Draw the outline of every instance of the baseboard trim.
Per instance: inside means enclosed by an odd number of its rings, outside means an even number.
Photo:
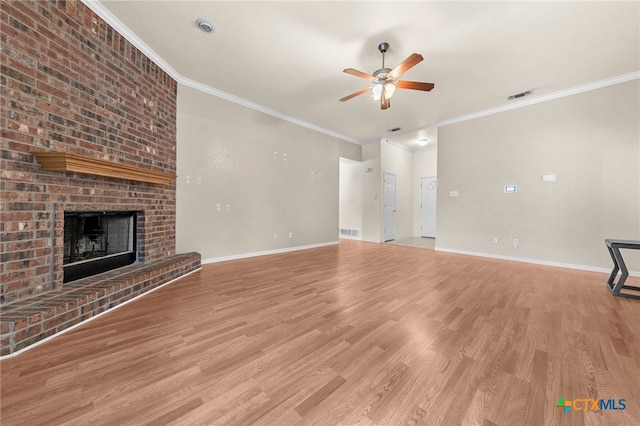
[[[570,269],[586,271],[590,272],[611,273],[613,266],[610,268],[598,267],[586,265],[573,264],[535,259],[506,256],[494,254],[468,251],[446,248],[436,246],[434,250],[443,252],[480,257],[511,261],[523,263],[527,263],[554,267]],[[640,272],[636,271],[629,271],[629,276],[640,277]]]
[[[342,239],[354,240],[358,241],[362,241],[362,238],[356,236],[340,235],[339,238]]]
[[[284,253],[302,250],[317,248],[339,244],[339,241],[328,242],[308,245],[291,247],[257,252],[252,252],[226,256],[204,259],[201,260],[201,264],[217,263],[226,261],[242,259],[261,256]]]
[[[340,239],[348,239],[358,241],[374,243],[383,243],[383,241],[372,239],[356,237],[340,236]]]

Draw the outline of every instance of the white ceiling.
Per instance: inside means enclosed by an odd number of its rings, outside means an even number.
[[[182,78],[255,104],[274,113],[332,132],[346,140],[364,142],[383,137],[417,150],[417,140],[422,137],[437,139],[435,124],[524,100],[506,101],[507,96],[528,90],[534,91],[530,100],[591,83],[636,73],[640,70],[640,2],[469,2],[287,1],[122,1],[102,0],[92,6],[112,21],[127,28]],[[432,92],[399,90],[391,100],[391,109],[384,111],[367,93],[341,104],[338,99],[366,86],[366,81],[342,72],[344,68],[351,67],[369,73],[381,67],[381,55],[376,48],[382,40],[390,43],[385,65],[393,67],[414,52],[422,54],[425,60],[404,74],[402,79],[436,83]],[[207,35],[196,28],[195,20],[202,17],[214,24],[216,31]],[[392,135],[385,130],[399,126],[401,131]]]

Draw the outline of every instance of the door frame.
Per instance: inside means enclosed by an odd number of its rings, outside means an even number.
[[[437,176],[424,176],[420,178],[421,185],[420,186],[420,237],[436,238],[436,228],[437,224],[435,214],[436,203],[434,201],[434,212],[433,235],[425,235],[424,217],[425,201],[423,185],[427,179],[433,179],[436,183],[435,187],[436,197],[437,200]]]
[[[384,242],[396,240],[397,236],[397,221],[396,213],[397,207],[397,176],[393,173],[383,171],[383,198],[382,202],[383,206],[383,219],[382,221],[383,229],[382,239]],[[385,204],[386,198],[386,188],[385,179],[386,175],[393,176],[394,180],[393,189],[393,211],[389,212]],[[386,226],[387,222],[387,214],[391,214],[392,219],[393,223],[393,238],[387,238]]]

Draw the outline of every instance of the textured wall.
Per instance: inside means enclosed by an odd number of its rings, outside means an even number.
[[[361,161],[361,147],[360,145],[344,141],[340,140],[342,141],[338,141],[339,145],[338,152],[339,150],[339,156],[350,160],[357,161]]]
[[[359,239],[376,242],[382,242],[383,215],[382,190],[381,186],[382,174],[379,170],[387,171],[396,175],[397,199],[397,239],[407,238],[411,236],[420,236],[420,178],[426,176],[435,176],[437,172],[437,150],[432,150],[413,154],[384,142],[376,142],[363,145],[363,162],[341,164],[340,189],[340,228],[360,229]],[[369,169],[367,173],[362,170]]]
[[[363,168],[368,168],[372,170],[362,176],[362,239],[367,241],[376,242],[383,242],[383,225],[382,220],[383,202],[382,197],[383,193],[382,184],[383,174],[381,168],[381,142],[377,142],[362,145],[362,162]]]
[[[401,239],[413,236],[413,188],[414,184],[413,179],[413,154],[384,141],[381,144],[381,154],[382,168],[383,172],[394,174],[396,178],[396,239]]]
[[[635,80],[440,128],[438,138],[437,244],[440,248],[600,268],[610,268],[611,262],[603,242],[605,238],[640,239],[640,113],[638,99],[640,81]],[[640,257],[638,251],[628,251],[629,265],[635,271],[640,270]],[[518,193],[505,195],[503,187],[509,184],[519,185]],[[555,173],[556,182],[544,182],[542,176]],[[449,197],[450,191],[459,191],[459,197]],[[519,239],[519,247],[513,247],[513,238]]]
[[[334,242],[338,240],[338,206],[339,140],[179,84],[178,111],[178,179],[177,246],[179,251],[196,251],[202,254],[203,261],[224,257]]]
[[[62,285],[63,212],[67,210],[134,210],[143,212],[140,225],[141,253],[144,260],[158,259],[175,251],[175,185],[164,186],[77,174],[43,171],[31,151],[63,151],[167,173],[175,173],[176,151],[176,83],[172,79],[79,1],[2,1],[0,9],[2,74],[1,87],[2,170],[0,216],[2,260],[0,278],[3,303],[26,298]]]
[[[340,166],[339,191],[339,227],[343,229],[358,230],[358,234],[349,237],[359,239],[362,237],[362,210],[363,180],[364,176],[367,172],[364,171],[365,168],[361,162],[341,161]]]

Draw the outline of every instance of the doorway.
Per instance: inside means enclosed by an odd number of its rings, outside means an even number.
[[[391,241],[396,239],[396,176],[390,173],[384,172],[383,183],[383,202],[384,206],[383,211],[384,237],[384,241]]]
[[[421,177],[421,236],[424,237],[435,238],[436,234],[436,212],[437,178],[432,176],[433,177]]]

